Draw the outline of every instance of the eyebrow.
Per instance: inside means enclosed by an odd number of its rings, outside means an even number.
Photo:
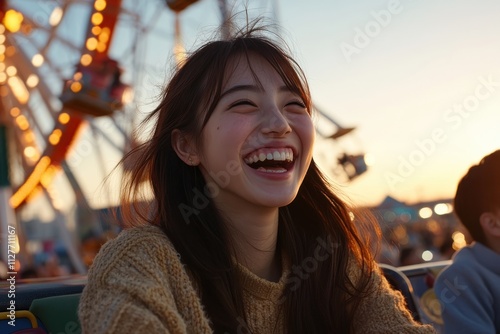
[[[262,91],[261,87],[260,87],[256,85],[237,85],[228,89],[221,94],[219,99],[221,99],[227,95],[240,91],[248,91],[257,92]],[[284,85],[279,88],[280,93],[281,92],[291,92],[291,90],[285,85]]]

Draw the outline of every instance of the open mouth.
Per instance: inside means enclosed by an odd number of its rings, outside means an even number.
[[[294,163],[294,151],[290,148],[263,148],[252,152],[244,158],[245,163],[250,167],[256,170],[272,173],[285,173],[293,167]]]

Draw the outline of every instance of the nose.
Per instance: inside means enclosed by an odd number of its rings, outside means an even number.
[[[273,135],[279,137],[292,132],[288,119],[283,114],[275,105],[273,108],[269,108],[265,114],[264,126],[262,127],[262,131],[264,134]]]

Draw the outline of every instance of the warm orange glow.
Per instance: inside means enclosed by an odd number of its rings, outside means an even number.
[[[12,77],[10,77],[7,81],[10,87],[12,92],[20,104],[25,104],[28,102],[30,94],[29,93],[24,83],[19,77],[15,76]]]
[[[21,130],[27,130],[29,127],[29,123],[27,119],[24,115],[20,115],[15,118],[16,123]]]
[[[76,72],[73,77],[73,80],[76,81],[80,81],[82,78],[82,73],[80,72]]]
[[[103,11],[106,7],[106,1],[104,0],[96,0],[94,6],[94,8],[98,11]]]
[[[104,43],[99,43],[97,47],[97,51],[101,53],[105,51],[106,51],[107,45]]]
[[[26,81],[27,86],[31,88],[33,88],[37,86],[39,82],[39,78],[38,77],[36,74],[32,74],[30,75],[29,75]]]
[[[49,24],[52,26],[57,26],[60,22],[63,16],[63,10],[59,7],[55,7],[51,14],[51,15],[49,19]]]
[[[0,62],[3,62],[5,59],[5,55],[4,54],[0,54]]]
[[[79,92],[82,88],[82,84],[79,82],[73,82],[70,87],[71,90],[75,93]]]
[[[59,115],[58,120],[62,125],[63,123],[63,125],[68,123],[70,119],[70,117],[68,113],[67,113],[64,112]]]
[[[1,84],[5,83],[5,82],[7,79],[7,74],[4,72],[0,72],[0,83],[3,83]]]
[[[101,13],[97,12],[93,14],[91,20],[92,24],[96,25],[100,25],[102,23],[103,19],[103,15]]]
[[[35,138],[34,135],[34,133],[32,131],[28,130],[29,131],[25,131],[23,136],[25,141],[25,142],[29,143],[33,143]]]
[[[126,87],[124,91],[122,96],[121,99],[122,104],[124,104],[124,105],[129,103],[132,102],[134,95],[133,89],[130,87]]]
[[[9,204],[15,209],[34,191],[40,181],[42,175],[46,170],[51,163],[51,159],[47,156],[43,156],[39,161],[35,167],[32,173],[25,182],[16,192],[10,199]]]
[[[176,60],[177,66],[180,67],[183,65],[186,60],[186,51],[182,44],[180,43],[175,43],[173,52]]]
[[[100,34],[102,29],[101,28],[100,26],[93,26],[91,30],[94,35],[98,35]]]
[[[1,44],[3,45],[0,45],[0,54],[5,54],[6,50],[6,49],[5,45]]]
[[[5,42],[5,38],[6,39],[4,34],[0,34],[0,44],[3,44]]]
[[[60,137],[53,133],[49,136],[49,138],[48,139],[50,143],[50,144],[55,145],[57,145],[59,143],[60,139]]]
[[[17,74],[17,70],[16,67],[12,66],[8,66],[10,67],[7,67],[6,72],[8,76],[15,76]]]
[[[93,51],[97,48],[98,42],[96,38],[92,37],[88,39],[87,38],[86,45],[87,49],[91,51]]]
[[[10,113],[13,118],[14,118],[20,115],[20,111],[21,112],[19,108],[15,107],[13,107],[12,109],[11,107]]]
[[[0,24],[0,34],[4,34],[5,30],[5,26],[1,23]]]
[[[44,58],[41,54],[37,54],[33,56],[32,61],[33,66],[38,67],[40,67],[44,62]]]
[[[102,31],[99,35],[98,37],[100,42],[105,43],[107,43],[109,40],[109,33],[105,31]]]
[[[5,55],[9,57],[10,57],[14,56],[16,52],[16,48],[14,46],[10,46],[6,48]]]
[[[85,54],[81,56],[80,62],[83,66],[87,66],[91,64],[92,60],[93,60],[91,55],[87,54]]]
[[[23,152],[26,158],[27,158],[32,161],[37,160],[39,156],[39,154],[37,150],[32,146],[27,146],[24,150]]]
[[[1,85],[0,88],[0,96],[5,97],[7,96],[9,92],[8,88],[4,85]]]
[[[452,234],[453,244],[452,246],[454,250],[458,250],[466,246],[466,240],[465,235],[461,232],[457,231]]]
[[[6,29],[13,33],[18,32],[21,27],[24,18],[22,14],[22,13],[16,11],[12,9],[6,12],[3,19],[3,23]]]
[[[31,34],[31,33],[33,29],[32,25],[31,25],[27,23],[26,23],[21,26],[21,30],[20,30],[24,35],[28,35]]]

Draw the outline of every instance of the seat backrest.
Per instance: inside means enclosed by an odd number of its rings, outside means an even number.
[[[5,334],[44,334],[48,333],[43,328],[39,327],[39,323],[34,314],[29,311],[25,310],[14,311],[0,312],[0,333]]]
[[[69,295],[65,295],[55,296],[38,299],[33,300],[31,305],[30,310],[43,324],[49,333],[81,333],[81,329],[77,313],[79,303],[81,294],[73,294]]]
[[[405,275],[405,274],[395,267],[385,264],[378,264],[384,275],[392,287],[396,290],[400,291],[404,298],[406,302],[406,306],[412,315],[413,319],[420,322],[420,314],[416,305],[413,293],[413,289],[412,285],[410,281]]]

